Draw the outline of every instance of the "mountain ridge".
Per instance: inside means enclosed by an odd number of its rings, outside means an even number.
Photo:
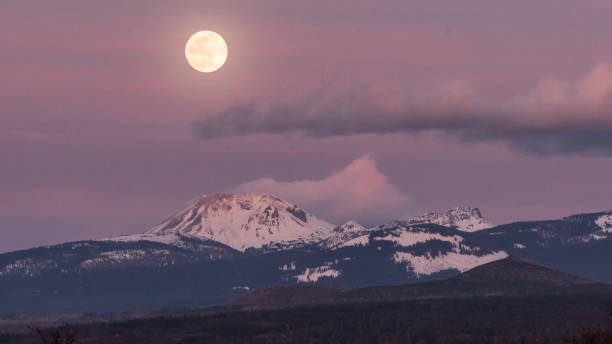
[[[572,215],[561,219],[510,223],[479,230],[461,228],[455,223],[468,219],[471,224],[485,221],[477,208],[465,207],[426,217],[435,223],[427,223],[424,219],[397,221],[371,227],[352,221],[336,226],[326,222],[324,227],[304,227],[316,223],[315,217],[293,204],[266,194],[239,196],[225,194],[204,196],[146,233],[67,243],[0,254],[0,301],[5,310],[26,311],[61,309],[67,311],[119,309],[144,305],[153,305],[162,307],[191,305],[202,306],[218,305],[250,291],[276,285],[317,285],[361,287],[380,285],[395,285],[444,279],[484,264],[511,256],[516,256],[568,273],[578,274],[596,280],[612,282],[612,243],[611,212]],[[201,224],[209,219],[220,226],[212,228],[213,236]],[[244,233],[252,235],[247,241],[228,240]],[[225,242],[217,241],[221,232],[230,235]],[[226,221],[226,214],[240,214],[231,221]]]
[[[450,209],[446,213],[434,212],[430,212],[420,216],[415,217],[406,221],[408,224],[420,224],[429,223],[441,225],[447,227],[452,227],[464,232],[473,232],[487,229],[493,227],[493,225],[490,221],[483,219],[480,209],[467,206],[459,206]]]
[[[347,238],[351,240],[376,228],[365,226],[352,219],[338,226],[323,220],[293,204],[268,193],[253,193],[249,194],[206,194],[196,199],[188,206],[179,210],[159,224],[142,234],[129,235],[107,238],[107,240],[124,241],[146,240],[172,244],[180,243],[179,236],[184,236],[216,241],[243,252],[250,248],[260,249],[265,247],[278,248],[315,242],[320,242],[324,245],[338,246],[343,244]],[[404,222],[410,225],[436,224],[466,232],[472,232],[490,228],[492,223],[482,218],[482,214],[478,208],[464,206],[452,208],[445,213],[432,212],[408,220],[391,222]]]

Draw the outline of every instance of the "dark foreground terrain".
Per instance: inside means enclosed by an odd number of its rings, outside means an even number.
[[[76,332],[79,342],[86,343],[229,343],[422,343],[561,343],[571,339],[580,339],[582,329],[604,323],[611,300],[609,296],[587,295],[575,295],[571,297],[563,296],[539,297],[493,297],[416,300],[393,303],[300,307],[296,308],[260,311],[245,311],[221,313],[209,315],[188,315],[76,326],[71,328]],[[37,338],[32,336],[20,337],[7,337],[0,339],[1,343],[38,343]]]
[[[246,296],[226,307],[185,312],[177,312],[145,319],[74,325],[45,331],[48,335],[58,330],[60,334],[75,333],[79,343],[359,343],[612,343],[609,318],[612,302],[612,288],[608,285],[565,274],[512,258],[504,260],[487,264],[447,280],[413,285],[354,289],[330,287],[290,287],[265,289]],[[41,343],[34,332],[27,335],[6,335],[0,338],[0,343]]]

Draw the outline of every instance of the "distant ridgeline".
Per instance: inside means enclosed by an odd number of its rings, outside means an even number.
[[[80,311],[110,311],[135,308],[154,309],[165,307],[198,307],[224,304],[253,290],[282,285],[322,285],[355,288],[380,285],[394,285],[438,280],[453,276],[483,264],[515,256],[565,272],[608,283],[612,282],[612,212],[575,215],[557,220],[520,222],[496,226],[485,220],[478,209],[466,207],[452,209],[445,213],[431,213],[406,221],[397,221],[374,227],[367,227],[353,221],[337,226],[320,219],[295,205],[268,194],[218,194],[204,196],[143,234],[68,243],[0,254],[0,313],[38,313]]]

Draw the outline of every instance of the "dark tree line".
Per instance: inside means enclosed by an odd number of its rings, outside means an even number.
[[[7,339],[5,343],[74,344],[79,343],[96,344],[100,343],[135,344],[195,343],[370,343],[533,343],[612,344],[612,315],[608,311],[611,300],[597,298],[590,294],[584,295],[537,297],[488,297],[420,300],[390,303],[346,305],[330,305],[274,310],[250,311],[228,311],[212,314],[186,313],[126,321],[86,324],[47,330],[32,328],[33,332],[29,337]],[[601,323],[609,314],[609,321]]]

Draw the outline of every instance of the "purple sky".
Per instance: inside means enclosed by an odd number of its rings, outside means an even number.
[[[612,209],[612,2],[606,0],[494,1],[388,1],[383,5],[369,1],[256,1],[34,1],[0,3],[0,252],[58,242],[144,231],[200,194],[224,191],[256,191],[266,188],[336,223],[354,218],[370,224],[460,205],[476,205],[496,224],[520,219],[553,218],[584,211]],[[184,58],[184,43],[193,32],[206,29],[218,32],[228,41],[229,59],[219,71],[207,75],[193,71]]]

